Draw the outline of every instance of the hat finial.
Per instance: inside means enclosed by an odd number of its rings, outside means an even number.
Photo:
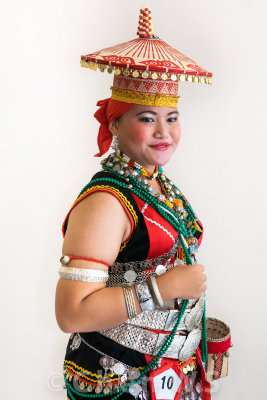
[[[152,38],[153,34],[153,30],[151,14],[151,10],[148,8],[142,8],[144,9],[140,9],[139,20],[137,35],[141,38]]]

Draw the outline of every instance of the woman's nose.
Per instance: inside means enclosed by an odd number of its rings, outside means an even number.
[[[156,136],[154,137],[161,138],[167,138],[169,135],[168,130],[168,126],[167,128],[166,124],[162,123],[158,123],[156,127],[154,135]]]

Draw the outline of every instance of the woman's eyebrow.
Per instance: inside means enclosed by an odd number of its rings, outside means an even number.
[[[138,116],[145,113],[145,114],[148,113],[155,115],[157,115],[157,114],[156,112],[151,110],[146,110],[148,111],[142,111],[136,114],[136,116]],[[169,115],[174,113],[179,115],[179,112],[177,111],[172,111],[167,114]]]
[[[179,115],[179,113],[176,109],[176,111],[172,111],[169,113],[167,114],[169,115],[173,113],[175,113]]]
[[[154,115],[157,115],[157,113],[153,111],[149,110],[145,111],[142,111],[136,114],[136,116],[140,115],[144,113],[150,113]]]

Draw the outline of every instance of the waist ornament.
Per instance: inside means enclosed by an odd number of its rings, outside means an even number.
[[[127,321],[119,326],[106,330],[99,331],[100,334],[126,347],[144,354],[147,354],[152,356],[156,355],[166,338],[166,334],[162,333],[153,333],[147,329],[159,330],[168,332],[173,328],[178,317],[179,310],[156,310],[152,312],[144,312],[140,314],[135,318]],[[200,297],[196,302],[192,308],[187,308],[179,326],[179,331],[176,335],[173,342],[164,355],[164,357],[177,359],[181,361],[185,361],[193,355],[197,348],[201,339],[201,332],[198,327],[202,317],[204,309],[204,297]]]

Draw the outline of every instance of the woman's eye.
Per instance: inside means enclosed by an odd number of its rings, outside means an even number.
[[[153,118],[149,117],[143,117],[139,120],[146,123],[150,123],[153,122]]]
[[[169,123],[176,122],[178,118],[178,117],[171,117],[167,119],[167,122],[171,122]]]

